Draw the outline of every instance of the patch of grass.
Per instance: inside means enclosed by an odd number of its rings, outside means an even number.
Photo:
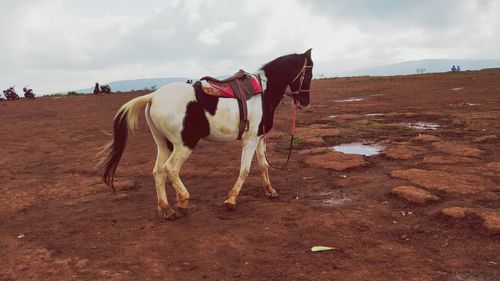
[[[304,143],[304,140],[297,136],[294,136],[292,142],[293,145],[300,145],[300,144]]]

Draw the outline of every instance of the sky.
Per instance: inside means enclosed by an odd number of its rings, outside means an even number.
[[[500,58],[500,1],[476,0],[281,0],[127,0],[0,0],[0,89],[15,85],[18,94],[26,84],[37,93],[46,94],[91,87],[96,82],[104,83],[119,80],[164,77],[185,77],[196,78],[206,75],[216,76],[234,73],[241,68],[251,73],[270,60],[289,53],[302,53],[311,47],[315,74],[320,75],[410,60],[433,58],[487,59]]]

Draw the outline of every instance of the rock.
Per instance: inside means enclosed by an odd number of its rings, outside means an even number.
[[[368,164],[361,155],[346,154],[338,152],[329,152],[329,153],[319,155],[315,155],[305,159],[306,164],[312,167],[321,168],[331,169],[337,171],[343,171],[351,168],[358,167]]]
[[[394,177],[408,180],[413,183],[426,189],[443,191],[451,195],[460,195],[475,194],[480,192],[500,189],[491,180],[476,175],[463,173],[459,174],[454,174],[442,171],[433,171],[418,169],[410,169],[406,170],[398,170],[391,172],[391,176]]]
[[[436,150],[442,152],[453,155],[469,157],[478,157],[484,152],[476,148],[461,144],[454,143],[448,142],[435,142],[431,144]]]
[[[411,159],[425,152],[425,149],[420,147],[408,145],[398,145],[396,146],[392,146],[387,149],[383,152],[383,155],[389,158],[394,159],[406,160]]]
[[[442,141],[439,137],[432,135],[424,134],[422,134],[418,136],[413,138],[412,141],[419,142],[425,142],[423,143],[430,142],[437,142]]]
[[[482,219],[483,225],[489,232],[496,233],[500,233],[500,212],[482,212],[477,215]]]
[[[480,143],[494,141],[498,139],[499,138],[495,135],[488,135],[480,137],[474,139],[473,142],[476,143]]]
[[[425,156],[423,160],[424,163],[435,164],[447,164],[466,163],[470,163],[475,162],[478,160],[476,159],[467,157],[455,156]]]
[[[441,199],[430,192],[420,188],[412,186],[398,186],[391,190],[391,194],[393,194],[409,201],[410,202],[418,204],[425,204],[429,202],[433,202],[438,201]]]
[[[491,233],[497,234],[500,233],[500,212],[496,211],[479,211],[471,208],[463,207],[449,207],[441,210],[441,213],[445,216],[454,219],[463,219],[468,216],[473,219],[480,219],[482,224],[485,229]]]
[[[470,208],[460,207],[448,207],[443,209],[442,208],[441,213],[444,215],[450,218],[457,219],[462,219],[466,217],[467,215],[474,214],[474,210]]]

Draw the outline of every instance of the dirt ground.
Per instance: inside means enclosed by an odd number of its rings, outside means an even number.
[[[116,196],[101,182],[93,164],[95,153],[111,138],[105,133],[112,129],[112,118],[119,107],[139,93],[92,96],[44,97],[31,101],[0,102],[0,193],[0,280],[500,280],[500,69],[482,71],[390,77],[368,77],[313,80],[310,106],[298,114],[298,130],[291,162],[285,170],[271,170],[271,180],[282,196],[274,201],[265,196],[256,161],[238,199],[237,211],[231,213],[223,205],[226,195],[236,180],[241,152],[239,142],[221,145],[202,141],[184,167],[180,175],[192,195],[190,215],[175,221],[164,221],[157,216],[152,171],[157,150],[142,116],[139,131],[132,135],[117,173],[117,180],[122,189]],[[282,164],[286,157],[292,110],[288,100],[279,108],[276,127],[267,140],[270,162]],[[385,148],[381,154],[368,157],[332,152],[330,146],[352,142],[381,145]],[[331,251],[311,252],[311,246],[335,246]],[[166,185],[171,203],[175,200],[172,188]],[[411,128],[420,122],[431,122],[422,128]]]

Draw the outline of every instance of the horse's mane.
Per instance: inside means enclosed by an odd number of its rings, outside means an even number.
[[[274,67],[275,66],[281,62],[282,62],[289,59],[293,56],[299,56],[303,54],[298,54],[294,53],[296,54],[290,54],[279,57],[267,63],[260,67],[260,70],[264,70],[266,73],[266,75],[270,73],[268,72],[272,72],[272,70]]]

